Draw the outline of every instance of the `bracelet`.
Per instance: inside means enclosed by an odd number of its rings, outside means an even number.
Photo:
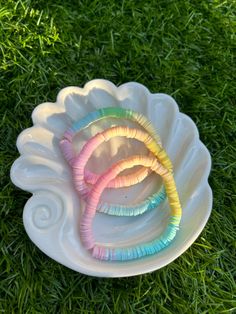
[[[72,166],[73,170],[73,177],[75,186],[77,190],[80,194],[83,199],[86,199],[90,191],[89,187],[86,184],[84,177],[84,170],[87,163],[93,152],[98,146],[104,142],[106,142],[112,138],[117,136],[121,136],[132,139],[135,139],[144,143],[147,148],[154,154],[169,171],[169,158],[163,148],[159,146],[151,136],[147,133],[138,129],[121,126],[118,126],[107,129],[100,133],[98,133],[87,141],[78,155],[74,159]],[[123,176],[122,179],[125,185],[127,186],[126,176]]]
[[[141,126],[152,136],[161,148],[161,142],[159,137],[156,133],[155,129],[146,117],[134,111],[117,107],[106,107],[90,113],[80,120],[72,125],[69,129],[65,132],[64,137],[60,142],[61,149],[65,158],[71,166],[75,157],[75,152],[73,151],[72,144],[73,138],[75,134],[79,132],[83,129],[87,127],[92,123],[108,117],[117,118],[128,119],[138,123]],[[137,184],[142,176],[143,179],[150,173],[145,169],[141,169],[132,174],[132,179],[129,181],[133,184]],[[85,170],[85,181],[91,184],[95,183],[99,175],[97,175]],[[110,182],[108,187],[122,187],[121,183],[124,182],[119,176],[115,180]],[[172,169],[172,164],[169,159],[168,165],[168,169]],[[137,179],[135,182],[135,177]]]
[[[140,141],[144,143],[147,148],[158,158],[161,150],[163,164],[165,166],[167,159],[164,159],[163,148],[160,148],[152,138],[145,132],[138,129],[130,128],[122,126],[118,126],[107,129],[100,133],[98,133],[93,137],[89,139],[80,152],[74,160],[72,167],[73,171],[73,179],[76,190],[77,190],[82,198],[86,201],[89,196],[90,198],[90,188],[86,184],[84,177],[84,169],[87,163],[93,152],[100,144],[109,140],[114,137],[119,136],[124,136],[128,138],[133,138]],[[154,194],[146,200],[138,204],[134,205],[120,205],[104,203],[100,203],[98,207],[98,211],[106,213],[111,215],[122,216],[134,216],[142,214],[148,210],[156,207],[164,200],[166,196],[165,192],[162,188],[159,192]],[[122,176],[123,183],[122,186],[129,186],[131,185],[127,180],[126,176]]]
[[[91,250],[92,256],[100,260],[123,261],[135,259],[154,254],[168,246],[174,238],[179,228],[182,212],[181,206],[174,179],[173,174],[160,164],[156,159],[145,156],[133,156],[115,164],[101,176],[93,187],[80,223],[80,232],[82,243],[86,249]],[[121,172],[126,169],[131,168],[138,165],[148,167],[153,171],[162,176],[168,198],[171,211],[167,226],[164,232],[157,238],[149,242],[131,247],[119,248],[113,248],[96,244],[92,232],[92,224],[101,195],[104,190],[107,186],[108,182],[115,178]]]

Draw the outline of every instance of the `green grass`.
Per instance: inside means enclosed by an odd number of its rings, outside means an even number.
[[[7,313],[176,313],[236,313],[235,260],[236,252],[235,233],[236,199],[236,109],[235,64],[233,60],[233,48],[236,38],[236,4],[234,0],[191,0],[108,1],[42,0],[33,1],[27,0],[0,0],[0,152],[1,201],[0,238],[1,255],[0,260],[0,312]],[[83,85],[92,78],[106,78],[118,85],[128,81],[137,81],[144,84],[153,92],[163,92],[173,95],[179,104],[181,111],[191,116],[198,126],[201,138],[211,152],[213,164],[210,180],[214,195],[214,204],[212,214],[201,236],[182,256],[166,267],[153,273],[131,278],[115,279],[98,279],[79,274],[58,264],[38,250],[25,233],[22,221],[23,206],[31,194],[18,190],[9,180],[9,172],[11,165],[18,155],[15,145],[17,135],[32,124],[30,115],[36,105],[47,100],[54,101],[59,89],[69,85]]]

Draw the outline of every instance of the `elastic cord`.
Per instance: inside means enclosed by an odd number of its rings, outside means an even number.
[[[91,250],[91,252],[94,257],[102,260],[123,261],[135,259],[154,254],[168,246],[174,238],[179,227],[181,219],[182,211],[174,179],[173,174],[160,164],[156,159],[145,156],[133,156],[115,164],[101,176],[93,187],[80,223],[80,233],[82,242],[86,249]],[[152,240],[152,241],[131,247],[120,248],[108,247],[95,243],[92,232],[92,224],[101,195],[108,183],[124,170],[138,165],[148,167],[156,173],[162,176],[169,202],[171,213],[165,231],[156,239]]]

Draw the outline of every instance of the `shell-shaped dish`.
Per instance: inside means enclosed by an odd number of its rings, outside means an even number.
[[[26,204],[23,213],[24,226],[31,240],[47,255],[62,264],[74,270],[85,274],[102,277],[120,277],[131,276],[153,271],[165,266],[183,253],[196,239],[203,229],[209,217],[212,207],[212,192],[208,182],[208,178],[211,167],[211,160],[209,152],[200,140],[197,128],[193,121],[186,115],[180,112],[174,99],[166,94],[151,94],[146,87],[138,83],[130,82],[117,87],[108,81],[99,79],[88,82],[84,88],[74,87],[68,87],[61,90],[55,103],[44,103],[37,106],[32,114],[33,126],[23,131],[17,139],[17,147],[21,156],[13,163],[11,170],[11,179],[16,186],[33,194]],[[171,245],[155,255],[137,260],[125,262],[109,262],[96,260],[82,246],[79,235],[79,222],[84,204],[79,198],[73,186],[71,171],[60,150],[59,142],[67,128],[74,122],[85,116],[86,114],[99,108],[117,106],[128,108],[143,114],[152,122],[160,136],[164,147],[172,160],[174,168],[174,175],[183,211],[180,229]],[[118,217],[97,213],[93,226],[94,235],[98,242],[114,245],[134,245],[141,242],[145,242],[158,236],[164,229],[169,213],[168,201],[164,201],[158,208],[136,217]],[[97,148],[88,165],[90,170],[99,173],[103,172],[108,166],[122,158],[136,154],[149,154],[141,143],[118,137],[111,140],[103,146]],[[152,174],[140,183],[132,187],[106,191],[103,195],[103,199],[110,202],[128,204],[142,201],[147,196],[155,192],[161,184],[161,180],[156,175]],[[95,123],[84,130],[77,136],[74,144],[75,150],[79,150],[89,137],[112,125],[122,124],[135,125],[130,122],[113,119],[106,119]]]

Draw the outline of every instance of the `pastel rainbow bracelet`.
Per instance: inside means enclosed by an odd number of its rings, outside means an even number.
[[[73,137],[79,132],[86,128],[91,124],[102,119],[108,118],[127,119],[133,121],[137,123],[147,131],[154,139],[161,148],[161,142],[160,138],[156,133],[155,129],[145,116],[129,109],[125,109],[118,107],[106,107],[90,113],[80,120],[72,125],[65,133],[63,138],[60,142],[60,146],[64,156],[71,166],[76,155],[73,149]],[[130,181],[134,184],[140,182],[140,178],[144,179],[149,173],[146,169],[141,169],[130,175]],[[85,181],[91,184],[94,184],[99,176],[90,172],[85,169]],[[116,187],[114,188],[122,187],[122,177],[119,177],[114,180],[110,182],[108,187]],[[169,159],[165,161],[168,169],[172,170],[172,164]],[[137,178],[137,181],[134,180]],[[159,155],[161,156],[161,152]]]
[[[177,231],[181,220],[182,211],[174,179],[172,173],[158,162],[155,158],[151,158],[147,156],[133,156],[115,164],[102,175],[99,178],[93,187],[87,202],[86,207],[81,219],[80,228],[80,233],[82,242],[86,249],[90,250],[93,257],[102,260],[119,261],[123,261],[135,259],[154,254],[167,247],[175,237]],[[108,184],[112,180],[123,171],[126,169],[131,168],[138,165],[148,167],[156,173],[162,176],[167,195],[169,200],[170,210],[170,216],[165,231],[157,238],[146,243],[145,243],[131,247],[113,247],[101,245],[96,243],[92,232],[92,224],[101,195]],[[73,169],[77,169],[80,168],[80,159],[77,159],[73,165]]]
[[[159,157],[160,150],[162,153],[163,150],[148,133],[138,129],[121,126],[118,126],[107,129],[100,133],[98,133],[87,141],[78,155],[74,159],[72,167],[74,184],[76,189],[79,193],[82,198],[86,201],[90,197],[90,193],[91,189],[87,185],[84,178],[84,169],[94,150],[101,144],[108,141],[112,138],[117,136],[121,136],[137,140],[143,142],[146,147],[152,152],[154,156]],[[112,215],[123,216],[134,216],[139,215],[150,209],[157,207],[166,197],[165,191],[161,189],[162,190],[154,194],[149,198],[139,204],[133,205],[120,205],[104,203],[100,203],[96,210]],[[126,176],[121,177],[124,182],[123,186],[130,186],[130,182],[127,182]],[[162,157],[162,161],[164,166],[168,160]]]

